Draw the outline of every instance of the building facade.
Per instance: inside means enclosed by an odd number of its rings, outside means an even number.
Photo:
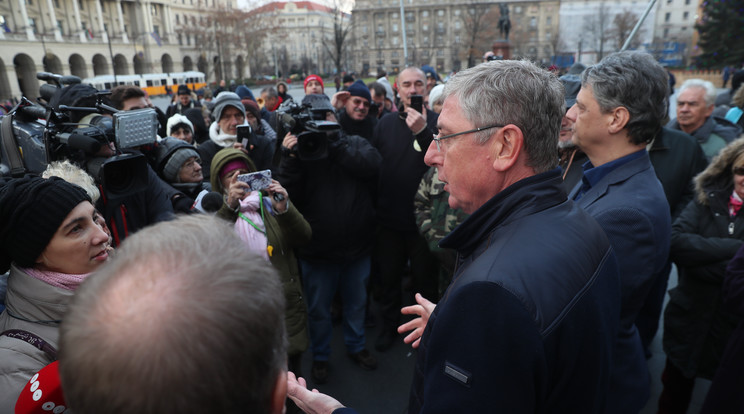
[[[350,22],[350,14],[310,1],[279,2],[275,1],[250,11],[247,18],[264,32],[256,59],[250,62],[252,71],[267,75],[274,75],[286,78],[292,73],[307,74],[311,73],[328,74],[335,70],[333,59],[335,54],[334,25],[338,24],[342,30],[348,27]],[[342,61],[347,56],[342,49]]]
[[[502,12],[499,3],[469,0],[440,1],[410,0],[404,1],[402,9],[400,0],[357,0],[352,13],[352,70],[367,72],[382,70],[395,72],[408,65],[432,65],[442,74],[468,67],[468,61],[480,62],[483,54],[491,49],[494,42],[506,39],[506,34],[499,29]],[[559,22],[558,17],[559,1],[517,1],[504,2],[510,23],[509,40],[512,56],[529,58],[542,63],[549,63],[557,48]]]
[[[37,96],[40,83],[35,76],[36,72],[44,71],[84,78],[100,75],[171,72],[198,70],[206,74],[209,82],[222,78],[241,78],[249,76],[244,52],[233,47],[227,39],[220,44],[220,36],[224,31],[209,14],[218,11],[228,13],[235,7],[234,0],[0,0],[0,99],[18,98],[22,94],[31,97]]]

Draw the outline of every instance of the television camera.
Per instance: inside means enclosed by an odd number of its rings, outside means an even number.
[[[12,111],[0,120],[0,175],[17,177],[28,173],[41,174],[52,161],[67,159],[85,169],[103,188],[106,197],[113,198],[121,197],[141,191],[147,184],[147,161],[143,154],[123,152],[127,150],[155,143],[158,124],[156,112],[151,109],[128,111],[118,111],[107,104],[108,91],[100,92],[91,86],[82,84],[79,77],[39,72],[36,79],[49,82],[40,86],[38,103],[34,103],[24,96]]]
[[[338,123],[326,120],[326,112],[335,112],[328,98],[321,95],[307,95],[303,101],[303,105],[291,100],[284,103],[277,109],[277,116],[280,124],[284,130],[284,133],[289,132],[297,136],[297,145],[294,150],[300,160],[309,161],[322,159],[328,157],[328,147],[329,141],[337,137],[337,132],[342,128]]]

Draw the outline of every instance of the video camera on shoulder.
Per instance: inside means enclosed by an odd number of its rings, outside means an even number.
[[[42,72],[37,74],[37,78],[49,82],[40,87],[38,105],[23,97],[20,103],[1,121],[10,125],[2,127],[0,173],[4,176],[20,176],[27,173],[41,174],[52,161],[67,159],[85,169],[103,187],[106,197],[113,198],[121,197],[138,192],[147,186],[148,179],[147,162],[143,154],[123,153],[127,150],[155,143],[158,125],[157,115],[153,109],[145,109],[123,112],[109,106],[108,91],[100,92],[91,86],[81,83],[80,78],[73,76],[64,76]]]
[[[341,128],[338,123],[326,120],[326,113],[335,111],[327,95],[312,95],[306,95],[301,106],[292,100],[282,105],[277,109],[277,116],[284,130],[297,136],[298,141],[295,151],[300,160],[307,161],[319,160],[328,157],[329,134],[336,134]]]

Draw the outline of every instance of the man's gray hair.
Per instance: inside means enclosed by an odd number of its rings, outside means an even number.
[[[685,81],[680,87],[678,91],[678,95],[682,93],[685,90],[691,88],[700,88],[704,90],[704,97],[706,106],[714,105],[717,95],[717,90],[715,86],[711,82],[696,78],[692,78]]]
[[[501,60],[487,62],[460,72],[446,84],[442,95],[445,100],[451,96],[455,96],[464,115],[476,128],[495,124],[502,125],[513,124],[521,130],[524,136],[524,145],[527,155],[527,165],[537,173],[548,171],[556,166],[558,157],[557,152],[561,121],[565,112],[564,91],[563,86],[556,76],[525,60]],[[494,130],[486,130],[475,134],[474,139],[482,145],[493,135]]]
[[[271,97],[275,98],[278,97],[278,92],[276,88],[272,86],[266,86],[268,87],[264,87],[261,91],[261,93],[262,95],[265,91],[267,95],[267,97]]]
[[[224,221],[209,216],[189,216],[149,227],[128,238],[111,261],[87,279],[78,290],[62,325],[60,336],[60,374],[68,404],[77,414],[105,413],[269,412],[274,388],[281,372],[286,369],[285,301],[280,279],[270,263],[245,249],[244,244]]]
[[[629,113],[629,120],[625,126],[632,143],[639,144],[650,142],[661,130],[662,124],[667,115],[667,107],[669,84],[669,78],[667,72],[649,53],[626,51],[610,54],[597,64],[586,69],[582,75],[582,87],[590,86],[594,96],[603,114],[609,112],[619,107],[625,107]]]

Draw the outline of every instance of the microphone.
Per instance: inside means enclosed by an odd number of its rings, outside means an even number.
[[[56,135],[62,143],[67,145],[74,149],[83,151],[89,154],[96,154],[100,149],[102,145],[96,138],[83,134],[73,132],[71,133],[60,133]]]
[[[36,119],[42,119],[46,118],[46,110],[44,107],[37,105],[31,105],[27,106],[23,106],[19,107],[18,111],[24,115],[31,118]]]
[[[22,391],[15,405],[15,414],[44,414],[53,413],[57,414],[64,413],[69,411],[63,395],[58,368],[58,361],[54,361],[43,368],[31,378]]]
[[[220,193],[212,191],[208,193],[203,197],[201,201],[201,205],[204,211],[211,213],[216,212],[220,209],[223,203],[223,197]]]

